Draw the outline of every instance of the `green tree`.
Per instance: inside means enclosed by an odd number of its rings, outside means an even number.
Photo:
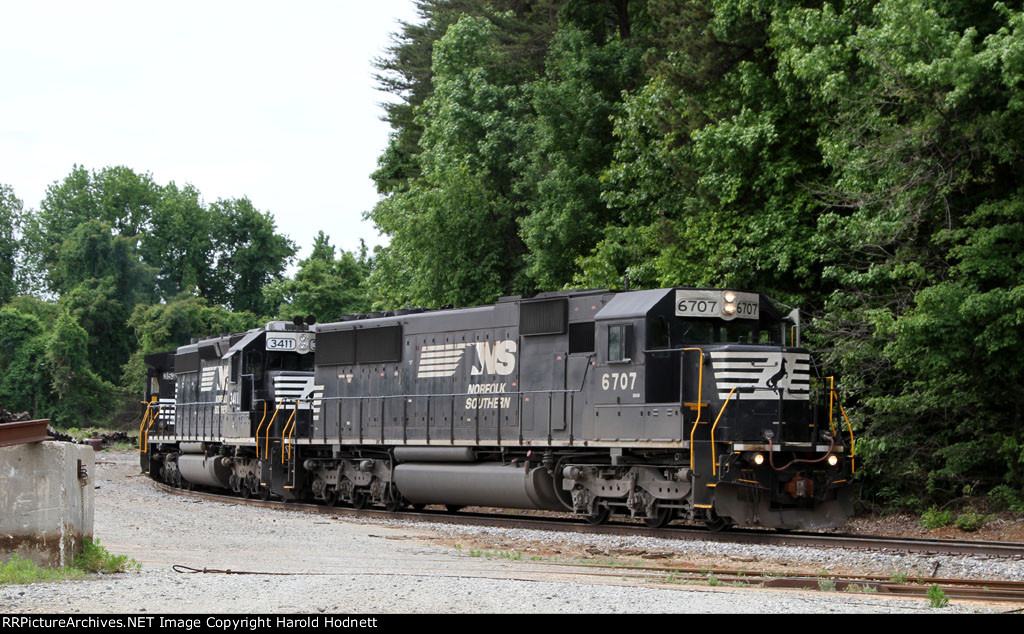
[[[519,123],[527,106],[519,86],[508,83],[509,76],[492,46],[498,31],[495,24],[484,18],[463,17],[434,46],[433,76],[434,92],[423,104],[419,117],[424,129],[420,143],[424,150],[418,157],[422,178],[381,201],[369,215],[381,230],[392,237],[389,246],[378,252],[371,281],[387,302],[393,305],[465,305],[489,300],[510,288],[521,288],[523,245],[516,228],[520,209],[513,191],[514,167],[509,158],[517,155],[522,128]]]
[[[188,293],[184,293],[165,303],[136,306],[128,321],[128,325],[133,331],[139,346],[125,366],[121,381],[125,388],[134,393],[141,393],[145,384],[145,368],[142,357],[149,353],[170,351],[187,344],[194,338],[201,338],[245,331],[260,325],[261,319],[255,314],[244,312],[233,312],[221,306],[211,304],[208,300],[196,297]]]
[[[34,417],[45,417],[52,403],[51,388],[52,380],[46,365],[40,361],[45,358],[47,337],[40,319],[30,313],[21,311],[8,305],[0,309],[0,401],[4,408],[14,412],[27,411]]]
[[[21,200],[16,197],[12,188],[0,183],[0,305],[4,304],[18,293],[19,284],[16,278],[16,265],[20,241],[17,235],[23,212],[23,205]]]
[[[601,176],[612,160],[615,145],[612,133],[612,117],[619,113],[622,91],[634,88],[640,76],[642,44],[627,35],[633,30],[619,24],[619,31],[609,34],[601,3],[573,3],[566,6],[562,13],[571,15],[585,9],[598,15],[585,15],[586,20],[563,21],[550,46],[545,77],[531,84],[530,95],[536,118],[534,137],[525,170],[529,213],[521,218],[522,237],[528,249],[528,272],[541,288],[560,288],[572,281],[580,257],[590,252],[601,238],[607,225],[616,223],[617,216],[601,199]]]
[[[310,257],[300,262],[294,279],[277,280],[264,287],[266,303],[280,319],[289,319],[297,315],[312,315],[322,322],[334,320],[344,314],[369,311],[372,305],[366,284],[371,268],[364,244],[358,257],[344,250],[336,260],[334,246],[330,245],[328,237],[321,230],[315,240]]]
[[[256,210],[248,198],[219,200],[210,205],[211,225],[214,238],[214,278],[206,298],[214,302],[228,306],[234,311],[261,314],[266,312],[262,290],[264,286],[280,276],[296,252],[295,244],[289,238],[276,234],[276,224],[271,213]]]
[[[62,426],[86,426],[100,421],[110,415],[114,408],[115,387],[98,376],[90,367],[88,351],[88,335],[67,312],[62,311],[46,341],[45,362],[51,376],[51,390],[57,396],[48,413],[55,424]]]
[[[148,230],[141,236],[140,249],[144,262],[158,270],[157,282],[162,298],[169,299],[184,291],[192,289],[201,296],[209,296],[219,288],[212,263],[214,255],[213,218],[210,212],[200,201],[200,192],[190,185],[179,188],[172,181],[162,188],[160,197],[153,209]]]
[[[65,180],[50,185],[38,211],[27,216],[25,224],[26,253],[30,255],[28,264],[34,268],[36,277],[44,279],[49,290],[59,293],[67,291],[68,286],[49,278],[60,257],[60,251],[63,243],[79,225],[91,221],[105,222],[114,234],[123,238],[133,240],[147,227],[152,211],[160,196],[160,189],[148,174],[138,174],[124,166],[109,167],[91,173],[76,164]]]

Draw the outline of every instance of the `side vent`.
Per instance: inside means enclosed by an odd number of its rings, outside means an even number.
[[[180,354],[175,356],[174,361],[174,372],[178,374],[190,372],[198,372],[200,365],[199,352],[192,352],[190,353]]]
[[[389,326],[385,327],[356,330],[356,359],[358,363],[375,363],[398,362],[402,360],[402,326]]]
[[[520,335],[526,336],[537,335],[547,335],[562,334],[566,332],[568,317],[568,301],[564,298],[532,302],[524,302],[520,304]]]
[[[341,365],[354,364],[356,359],[355,350],[355,330],[345,330],[344,331],[322,332],[317,332],[317,348],[316,352],[318,365]]]

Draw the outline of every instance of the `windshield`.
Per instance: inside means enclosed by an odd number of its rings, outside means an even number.
[[[657,316],[648,321],[648,349],[678,348],[694,344],[732,343],[766,345],[781,345],[781,327],[776,321],[762,325],[760,321],[741,319],[726,321],[719,319],[685,319],[677,317],[668,319],[663,316]]]

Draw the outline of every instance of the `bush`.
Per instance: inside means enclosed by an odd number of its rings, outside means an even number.
[[[993,518],[989,515],[976,513],[961,513],[955,521],[955,525],[962,530],[968,532],[973,532],[978,530]]]
[[[925,528],[932,529],[949,525],[952,521],[952,510],[946,510],[940,511],[934,505],[922,514],[920,521],[920,525]]]

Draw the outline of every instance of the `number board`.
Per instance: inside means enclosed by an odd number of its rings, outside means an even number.
[[[271,336],[268,334],[266,341],[266,350],[296,350],[296,341],[294,337],[280,336]]]
[[[675,316],[685,317],[716,318],[731,320],[736,318],[759,319],[759,296],[754,293],[733,292],[735,299],[733,303],[736,309],[735,313],[729,314],[725,312],[726,302],[724,298],[725,292],[713,290],[676,290]]]

